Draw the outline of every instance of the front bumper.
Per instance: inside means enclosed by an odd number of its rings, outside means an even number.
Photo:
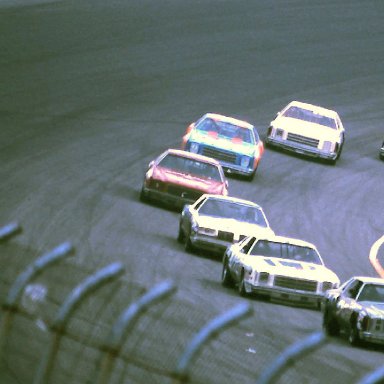
[[[236,152],[218,147],[211,146],[201,142],[196,142],[199,146],[198,153],[203,155],[209,157],[213,158],[219,161],[225,172],[231,174],[236,174],[245,176],[249,176],[253,174],[257,167],[259,159],[258,159],[253,156],[249,156],[240,152]],[[246,157],[250,158],[248,166],[241,166],[241,158]],[[190,150],[191,143],[189,141],[186,145],[186,150]]]
[[[316,292],[302,291],[293,290],[280,287],[275,287],[260,285],[253,285],[255,284],[245,282],[245,287],[248,292],[265,296],[276,299],[298,303],[305,304],[313,304],[320,307],[321,303],[323,299],[324,295]]]
[[[254,173],[254,169],[252,168],[243,168],[243,167],[221,161],[220,160],[220,164],[221,164],[224,171],[229,174],[235,174],[245,176],[250,176]]]
[[[337,156],[337,152],[325,152],[316,148],[294,142],[289,141],[270,137],[266,137],[266,144],[278,148],[300,154],[316,158],[319,158],[327,160],[336,160]]]
[[[371,343],[379,344],[384,345],[384,334],[383,332],[379,333],[375,333],[367,331],[366,331],[361,332],[360,330],[360,339]]]

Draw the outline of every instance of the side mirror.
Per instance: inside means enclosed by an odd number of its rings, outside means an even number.
[[[155,162],[156,161],[152,161],[148,164],[148,168],[152,168]]]

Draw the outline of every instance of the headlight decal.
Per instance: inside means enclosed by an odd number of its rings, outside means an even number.
[[[190,152],[194,153],[198,153],[199,151],[199,144],[195,142],[191,142],[190,145]]]
[[[327,152],[332,152],[334,148],[334,143],[330,141],[324,141],[323,144],[322,149]]]
[[[250,163],[251,159],[251,158],[247,156],[243,156],[241,157],[241,161],[240,163],[241,167],[248,167]]]

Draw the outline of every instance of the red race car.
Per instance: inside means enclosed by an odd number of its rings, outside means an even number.
[[[225,177],[224,172],[220,164],[217,160],[201,155],[181,150],[173,149],[168,149],[155,159],[149,163],[140,194],[140,201],[156,200],[162,202],[181,208],[186,204],[193,203],[202,195],[206,193],[226,196],[228,193],[228,183]]]

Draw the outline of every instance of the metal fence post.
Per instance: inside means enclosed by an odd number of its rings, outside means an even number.
[[[101,363],[101,366],[97,382],[99,384],[108,384],[110,375],[114,365],[115,359],[118,355],[128,333],[134,326],[139,317],[148,309],[148,307],[168,297],[176,292],[176,288],[171,281],[166,281],[159,284],[147,293],[142,296],[135,302],[130,305],[119,317],[113,326],[109,337],[105,347],[106,351]]]
[[[9,291],[6,299],[2,306],[4,312],[0,326],[0,361],[2,361],[6,338],[10,331],[12,322],[13,315],[18,309],[18,303],[25,287],[31,280],[35,278],[47,268],[73,253],[74,249],[70,243],[63,243],[50,252],[47,253],[40,257],[28,266],[23,272],[19,274]]]
[[[363,379],[358,382],[358,384],[380,384],[384,383],[384,366],[366,375]]]
[[[269,384],[273,383],[280,373],[286,368],[290,365],[294,364],[295,361],[303,355],[318,348],[326,342],[326,335],[322,332],[315,332],[303,340],[298,342],[291,345],[281,354],[277,357],[267,369],[263,372],[257,382],[257,384]]]
[[[4,242],[8,240],[12,237],[21,233],[22,232],[22,228],[20,227],[18,223],[11,223],[1,228],[0,229],[0,242]]]
[[[66,329],[66,326],[72,314],[85,298],[99,288],[121,276],[125,272],[122,263],[113,263],[85,279],[85,280],[72,290],[60,308],[51,328],[52,332],[52,337],[46,352],[39,365],[34,378],[34,384],[41,384],[49,382],[55,359],[57,353],[60,345],[61,338]]]
[[[174,373],[174,384],[189,382],[188,371],[190,363],[197,354],[206,341],[214,337],[224,329],[236,323],[241,319],[250,315],[254,312],[248,303],[242,303],[221,315],[213,319],[198,332],[188,345],[181,357]]]

